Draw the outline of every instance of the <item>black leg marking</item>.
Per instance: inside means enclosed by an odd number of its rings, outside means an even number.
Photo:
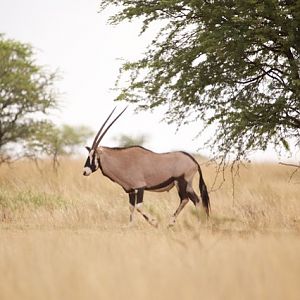
[[[178,183],[178,192],[181,202],[184,198],[185,200],[188,196],[187,195],[187,182],[182,178],[180,179],[179,179],[177,183]]]
[[[129,194],[129,201],[130,205],[135,206],[136,199],[136,195],[135,191],[131,192]]]
[[[187,185],[186,189],[188,198],[193,202],[196,207],[200,202],[200,199],[196,193],[195,192],[192,185],[192,182],[188,182]]]
[[[133,220],[133,214],[135,209],[136,199],[136,192],[134,191],[132,192],[130,192],[129,195],[129,199],[130,207],[129,205],[130,213],[130,222],[134,221]]]
[[[194,204],[196,207],[200,202],[200,200],[196,193],[193,191],[191,192],[189,192],[187,193],[189,198]]]
[[[142,203],[143,202],[144,190],[145,189],[138,189],[137,192],[137,204]]]
[[[200,212],[199,207],[200,203],[200,199],[196,193],[195,192],[192,186],[192,182],[188,183],[187,189],[187,193],[190,200],[192,201],[196,208],[197,218],[198,216],[198,221],[202,220],[200,218]]]

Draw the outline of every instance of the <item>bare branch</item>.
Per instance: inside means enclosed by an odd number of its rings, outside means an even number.
[[[292,167],[296,168],[290,175],[288,182],[292,182],[291,181],[294,175],[298,172],[300,168],[300,164],[298,165],[294,164],[286,163],[279,162],[280,165],[289,166],[287,167]]]
[[[281,165],[293,167],[300,168],[300,163],[299,165],[287,163],[279,162],[280,166]]]

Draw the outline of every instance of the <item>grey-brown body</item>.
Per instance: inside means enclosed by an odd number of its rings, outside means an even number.
[[[188,153],[179,151],[164,153],[156,153],[140,146],[136,146],[121,148],[114,148],[99,146],[100,141],[108,130],[121,115],[126,110],[124,109],[102,133],[103,128],[114,111],[114,109],[100,129],[95,138],[91,148],[86,147],[89,153],[88,157],[84,166],[83,175],[88,176],[100,168],[104,176],[119,184],[129,195],[130,211],[130,220],[132,221],[135,207],[151,225],[157,226],[157,221],[142,209],[143,198],[145,190],[160,192],[169,190],[176,185],[180,200],[179,206],[173,215],[171,220],[170,225],[174,225],[177,217],[186,204],[191,200],[196,207],[201,202],[193,188],[193,178],[197,172],[199,175],[199,188],[202,200],[207,216],[209,216],[210,204],[209,198],[200,167],[197,161]]]
[[[156,153],[139,146],[133,146],[135,147],[121,148],[98,147],[97,151],[100,159],[100,166],[103,174],[122,186],[126,192],[142,188],[146,190],[161,191],[168,190],[173,187],[176,179],[182,177],[189,181],[198,170],[198,166],[187,153],[181,152]]]

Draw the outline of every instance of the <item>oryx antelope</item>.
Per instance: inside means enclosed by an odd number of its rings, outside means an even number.
[[[199,175],[199,187],[203,205],[208,217],[210,209],[210,202],[207,190],[199,164],[189,153],[179,151],[164,153],[156,153],[144,148],[140,146],[135,146],[120,148],[114,148],[99,146],[99,144],[109,128],[113,125],[126,109],[126,107],[107,127],[102,133],[102,131],[115,110],[114,109],[103,124],[95,137],[91,148],[86,147],[89,153],[83,169],[83,175],[88,176],[100,168],[104,176],[117,183],[122,187],[129,196],[130,212],[130,222],[133,218],[133,213],[136,208],[151,225],[157,226],[157,221],[142,209],[144,190],[157,192],[168,191],[176,185],[180,200],[179,206],[171,218],[170,225],[174,225],[177,217],[181,211],[190,199],[197,208],[200,201],[192,186],[193,178],[198,171]]]

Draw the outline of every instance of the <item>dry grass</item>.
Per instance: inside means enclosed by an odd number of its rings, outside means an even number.
[[[221,189],[211,194],[212,217],[207,223],[203,217],[200,224],[195,209],[191,204],[182,212],[175,227],[171,229],[166,228],[169,217],[179,203],[175,190],[168,193],[145,193],[145,207],[160,220],[160,228],[154,229],[137,214],[133,228],[128,226],[129,213],[127,196],[121,188],[105,179],[99,172],[85,179],[81,174],[83,161],[64,161],[58,176],[46,167],[51,165],[44,161],[42,173],[29,162],[20,162],[9,167],[0,166],[0,299],[167,299],[300,299],[299,279],[300,275],[300,185],[288,181],[291,170],[285,167],[269,164],[252,165],[242,170],[235,183],[235,196],[233,200],[230,176],[226,174],[226,181]],[[215,172],[213,167],[203,166],[203,171],[208,187],[212,184]],[[293,178],[293,182],[300,181],[297,173]]]

